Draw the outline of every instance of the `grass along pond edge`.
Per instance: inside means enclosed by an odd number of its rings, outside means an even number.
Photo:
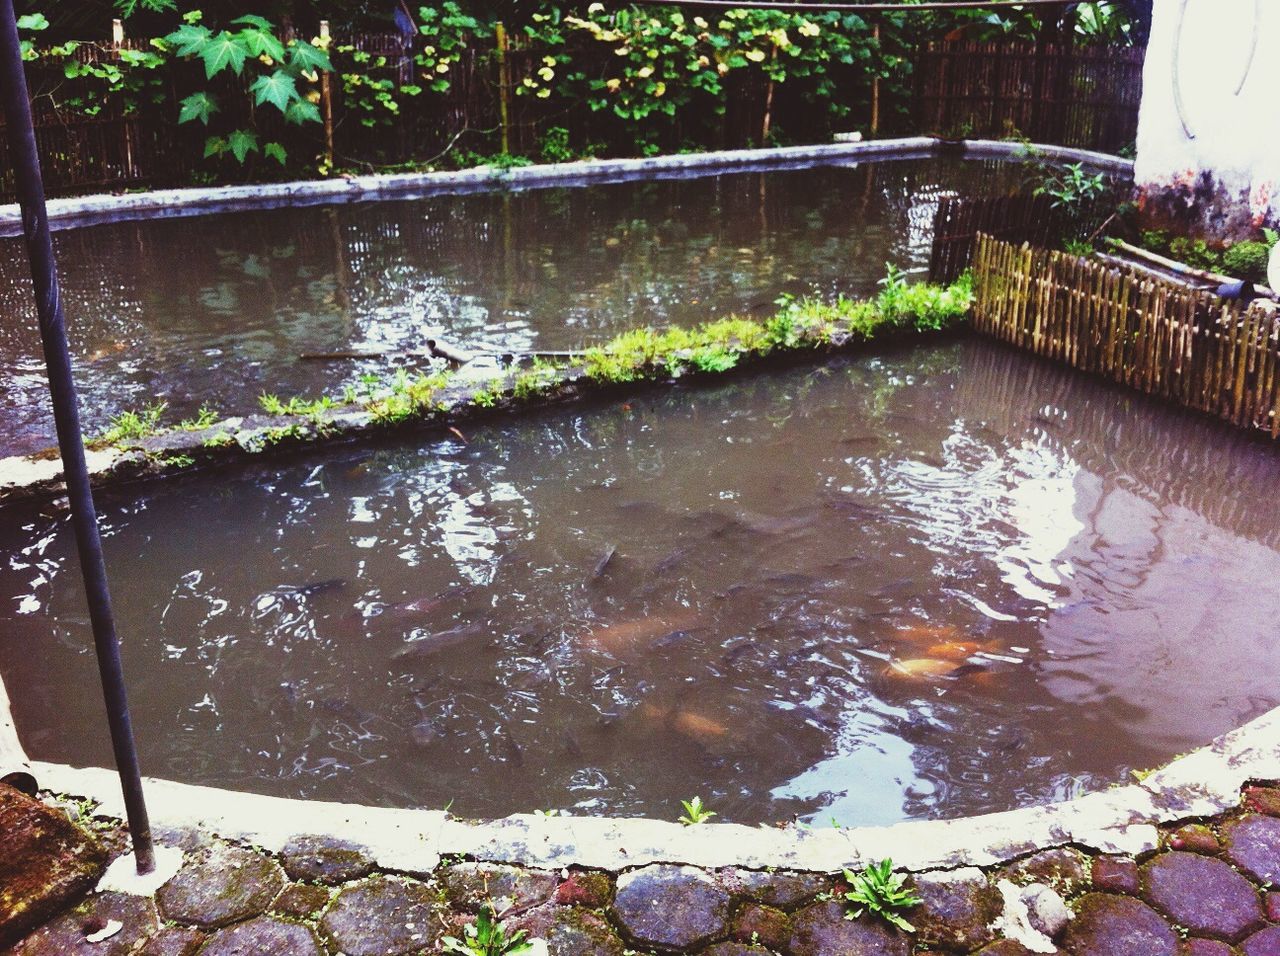
[[[194,419],[162,426],[163,406],[120,412],[105,433],[87,440],[86,458],[95,487],[260,458],[271,453],[293,453],[334,443],[386,436],[412,428],[445,431],[514,411],[568,401],[606,390],[659,386],[693,378],[712,378],[767,362],[797,359],[943,333],[967,319],[974,299],[968,276],[949,287],[910,283],[892,267],[874,300],[783,298],[775,315],[763,321],[733,317],[705,323],[694,328],[637,329],[563,359],[502,364],[498,356],[482,355],[456,369],[410,372],[404,368],[345,390],[342,395],[310,398],[261,395],[262,414],[223,418],[207,407]],[[63,495],[62,465],[55,448],[37,454],[0,459],[0,504]]]

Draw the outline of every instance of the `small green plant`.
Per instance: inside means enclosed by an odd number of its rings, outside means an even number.
[[[1072,238],[1068,239],[1064,242],[1064,251],[1071,255],[1081,257],[1087,257],[1092,255],[1094,251],[1093,245],[1085,240]]]
[[[700,797],[696,796],[688,801],[681,801],[686,814],[679,818],[679,822],[687,826],[703,824],[718,814],[704,806]]]
[[[111,418],[109,427],[99,437],[98,442],[109,445],[131,440],[137,440],[151,436],[157,432],[160,418],[167,407],[166,402],[155,402],[139,411],[127,410]]]
[[[737,365],[740,354],[722,345],[712,345],[694,351],[690,356],[690,362],[698,371],[717,373],[728,371]]]
[[[1034,194],[1038,196],[1050,196],[1053,208],[1077,209],[1086,203],[1099,197],[1105,192],[1106,186],[1105,176],[1100,173],[1091,175],[1085,172],[1082,163],[1068,164],[1061,169],[1046,167],[1042,169],[1039,180],[1034,189]]]
[[[541,393],[552,386],[557,378],[557,373],[554,367],[544,362],[535,361],[532,367],[516,375],[512,385],[512,394],[517,400],[525,401]]]
[[[543,160],[550,163],[557,163],[568,162],[574,158],[574,154],[570,146],[570,134],[568,128],[556,126],[547,129],[543,134],[540,144],[540,155]]]
[[[894,926],[907,932],[915,932],[915,927],[901,915],[901,911],[909,909],[923,902],[911,889],[905,888],[907,875],[893,872],[893,862],[887,858],[878,863],[871,863],[857,875],[845,868],[844,877],[851,889],[843,895],[850,908],[845,918],[851,920],[859,917],[868,912],[881,917]]]
[[[876,305],[882,317],[891,324],[896,322],[901,311],[902,299],[908,287],[906,274],[901,270],[891,263],[886,263],[886,275],[877,284],[882,288],[876,300]]]
[[[496,387],[482,388],[476,391],[472,396],[472,403],[478,407],[487,408],[493,407],[497,402],[501,396],[500,388]]]
[[[490,904],[484,904],[475,922],[464,926],[464,939],[445,935],[442,940],[445,953],[461,954],[465,956],[519,956],[533,952],[534,948],[523,930],[508,931],[503,923],[498,921]]]
[[[212,408],[206,404],[201,406],[196,416],[192,418],[182,420],[177,428],[188,431],[194,431],[212,427],[218,420],[218,413]]]

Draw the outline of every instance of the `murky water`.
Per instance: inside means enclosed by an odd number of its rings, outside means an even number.
[[[994,810],[1070,796],[1117,781],[1210,739],[1278,703],[1280,526],[1267,491],[1280,483],[1280,455],[1212,424],[978,341],[747,376],[710,387],[656,391],[494,423],[459,439],[346,451],[272,470],[210,474],[104,497],[102,510],[145,772],[165,777],[272,793],[491,815],[550,808],[675,818],[680,799],[700,795],[727,820],[870,823]],[[83,764],[110,761],[67,516],[49,507],[5,512],[0,550],[0,662],[23,738],[37,757]]]
[[[1006,192],[1025,184],[1029,173],[1020,165],[933,159],[534,191],[122,223],[58,233],[56,239],[71,338],[90,431],[104,428],[110,414],[164,400],[176,421],[208,402],[226,413],[254,411],[258,394],[332,394],[386,363],[299,363],[302,353],[372,348],[417,349],[433,335],[470,348],[565,349],[596,342],[641,324],[694,323],[733,312],[768,313],[780,292],[873,292],[888,260],[906,269],[926,266],[938,198],[953,193]],[[26,265],[18,239],[2,239],[0,254],[0,455],[46,448],[53,434]]]

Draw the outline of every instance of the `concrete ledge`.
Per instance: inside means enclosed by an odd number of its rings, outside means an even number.
[[[728,372],[698,372],[688,368],[673,378],[661,361],[642,367],[633,382],[613,383],[591,379],[579,358],[543,368],[544,379],[528,395],[520,395],[519,379],[528,372],[518,363],[505,368],[479,359],[461,367],[432,398],[431,404],[394,421],[381,419],[366,405],[336,405],[315,414],[252,415],[228,418],[198,429],[167,428],[152,435],[86,451],[87,468],[94,488],[289,455],[345,443],[376,440],[417,431],[470,427],[473,423],[495,420],[505,414],[579,400],[594,394],[669,386],[677,381],[719,379],[763,366],[817,360],[831,354],[944,337],[952,331],[922,332],[899,329],[879,330],[868,337],[831,324],[790,346],[776,346],[765,352],[739,351],[737,364]],[[35,455],[0,459],[0,507],[22,500],[45,499],[65,494],[62,465],[55,448]],[[475,401],[480,392],[501,393],[482,406]]]
[[[50,224],[60,228],[142,218],[168,218],[236,211],[395,199],[408,199],[500,189],[518,190],[634,180],[709,175],[721,172],[796,168],[810,165],[869,160],[917,158],[951,153],[974,158],[1016,159],[1030,156],[1053,162],[1081,162],[1116,175],[1132,175],[1133,162],[1118,157],[1062,147],[983,140],[948,142],[927,136],[862,142],[660,156],[649,158],[597,160],[502,169],[487,166],[463,171],[361,176],[285,183],[159,190],[119,195],[99,195],[49,200]],[[0,235],[16,235],[21,233],[21,214],[17,204],[0,206]]]
[[[1066,802],[956,820],[906,822],[892,826],[844,829],[752,827],[711,823],[692,828],[652,819],[517,815],[487,823],[459,820],[442,811],[391,809],[277,798],[154,779],[145,781],[151,817],[157,832],[177,834],[193,829],[279,852],[294,837],[311,833],[358,839],[383,869],[416,874],[431,872],[442,857],[453,856],[547,868],[582,866],[616,870],[662,862],[713,868],[728,866],[830,872],[891,857],[899,868],[912,871],[995,866],[1039,850],[1070,845],[1105,854],[1139,855],[1157,849],[1160,825],[1190,818],[1210,817],[1236,807],[1242,787],[1250,781],[1280,779],[1280,707],[1144,779],[1142,783],[1113,788]],[[96,800],[101,814],[124,817],[118,780],[113,771],[36,762],[32,766],[42,788]]]

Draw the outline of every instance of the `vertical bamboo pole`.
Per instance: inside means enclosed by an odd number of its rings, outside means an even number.
[[[508,39],[504,24],[500,21],[495,24],[496,57],[497,55],[501,141],[501,150],[504,155],[508,155],[510,151],[510,137],[509,133],[510,119],[510,86],[508,74]]]
[[[881,82],[878,65],[872,77],[871,102],[871,113],[869,129],[869,138],[874,139],[878,137],[880,122],[881,94]],[[881,54],[881,25],[877,19],[873,25],[873,43],[878,61],[883,62]]]
[[[323,69],[320,73],[320,86],[321,108],[324,131],[326,169],[331,172],[335,165],[334,129],[332,85],[332,73]],[[330,21],[321,19],[319,26],[319,38],[321,47],[327,52],[331,44]]]

